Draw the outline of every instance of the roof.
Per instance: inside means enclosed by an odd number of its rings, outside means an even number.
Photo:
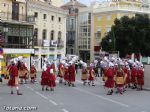
[[[81,7],[85,7],[87,6],[81,3],[76,0],[69,0],[71,1],[67,3],[60,7],[67,7],[72,6]]]

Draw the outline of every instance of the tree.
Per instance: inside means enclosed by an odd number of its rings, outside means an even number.
[[[136,14],[134,17],[130,18],[127,16],[122,17],[121,19],[117,19],[114,21],[114,25],[111,27],[111,31],[107,33],[105,37],[102,40],[101,44],[104,51],[119,51],[121,57],[125,57],[128,54],[134,53],[143,55],[144,56],[150,56],[150,20],[148,16],[149,15],[141,14]]]

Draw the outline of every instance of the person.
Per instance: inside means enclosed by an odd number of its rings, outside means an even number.
[[[42,90],[43,92],[46,86],[46,91],[48,91],[48,81],[49,75],[47,71],[47,68],[45,67],[44,66],[41,77],[41,82]]]
[[[88,74],[87,65],[83,65],[82,71],[81,80],[83,81],[83,85],[86,85],[88,77]]]
[[[68,64],[66,63],[65,67],[64,76],[64,85],[67,85],[68,82],[69,72]]]
[[[94,67],[95,75],[95,77],[99,77],[98,67],[97,63]]]
[[[59,72],[58,70],[58,76],[60,79],[59,78],[59,83],[63,83],[64,71],[64,66],[61,62],[58,67]]]
[[[132,89],[136,89],[137,87],[137,71],[136,64],[133,64],[133,66],[131,70],[131,77]]]
[[[109,67],[105,72],[105,76],[107,77],[105,83],[104,87],[105,86],[107,89],[108,87],[108,91],[107,95],[112,95],[113,94],[114,82],[115,82],[114,79],[114,72],[113,68],[114,64],[113,63],[109,63]]]
[[[37,73],[35,66],[33,64],[30,69],[30,73],[31,83],[34,83],[35,81],[36,75],[36,71]]]
[[[18,69],[15,62],[13,61],[12,60],[12,65],[10,66],[9,71],[10,78],[8,82],[8,86],[12,87],[11,88],[11,94],[14,94],[13,89],[15,87],[17,91],[17,95],[21,95],[23,94],[19,92],[18,81]]]
[[[116,93],[124,94],[123,93],[124,79],[124,73],[120,64],[119,67],[116,73],[116,82],[117,92]]]
[[[128,64],[126,63],[124,67],[122,68],[124,72],[125,76],[125,88],[130,88],[130,68]]]
[[[69,86],[73,85],[71,86],[74,87],[75,87],[75,83],[74,85],[75,81],[76,74],[75,65],[74,66],[73,62],[70,62],[69,70],[69,74],[68,78]]]
[[[92,65],[90,67],[88,80],[89,80],[88,84],[90,85],[92,81],[92,86],[95,86],[94,82],[95,78],[95,72]]]
[[[55,80],[56,82],[56,77],[55,77],[53,69],[50,69],[49,77],[48,81],[49,79],[48,83],[48,87],[49,86],[51,91],[54,91],[54,87],[56,87],[56,83]]]
[[[143,66],[141,65],[138,70],[137,73],[137,82],[138,86],[137,90],[143,90],[144,80],[144,73]]]

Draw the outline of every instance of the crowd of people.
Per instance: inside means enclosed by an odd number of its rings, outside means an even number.
[[[95,60],[88,66],[86,62],[80,61],[78,57],[74,57],[70,59],[61,59],[57,66],[54,62],[45,61],[43,65],[43,71],[42,69],[41,79],[40,83],[42,87],[42,91],[46,90],[47,91],[51,90],[52,92],[56,86],[56,80],[58,76],[59,78],[59,83],[62,84],[70,86],[75,87],[76,76],[77,70],[75,64],[75,63],[82,64],[81,79],[83,81],[83,85],[88,85],[95,86],[96,77],[102,76],[101,77],[103,78],[101,78],[104,82],[104,87],[108,90],[107,95],[112,95],[114,92],[117,93],[123,94],[126,90],[126,88],[130,88],[134,89],[141,90],[143,89],[144,81],[144,69],[142,64],[138,61],[134,61],[126,59],[114,58],[113,57],[109,59],[107,58],[109,57],[105,57],[101,60]],[[8,72],[9,70],[9,79],[8,84],[11,88],[11,94],[14,94],[13,89],[15,87],[16,87],[18,96],[23,94],[19,92],[19,86],[18,88],[19,81],[21,85],[28,82],[26,81],[30,78],[31,83],[35,84],[34,83],[36,79],[37,71],[34,65],[35,64],[32,64],[29,71],[26,65],[23,61],[18,59],[17,61],[12,60],[10,64],[8,65],[7,70]]]

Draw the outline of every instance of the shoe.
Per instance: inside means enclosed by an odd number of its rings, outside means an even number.
[[[72,86],[72,87],[76,87],[73,83]]]
[[[93,84],[92,84],[92,86],[97,86]]]
[[[42,88],[42,91],[44,91],[44,88]]]
[[[48,87],[47,89],[46,87],[46,91],[49,91]]]
[[[21,95],[23,94],[18,91],[17,92],[17,95]]]
[[[12,94],[14,94],[12,90],[11,93]]]

